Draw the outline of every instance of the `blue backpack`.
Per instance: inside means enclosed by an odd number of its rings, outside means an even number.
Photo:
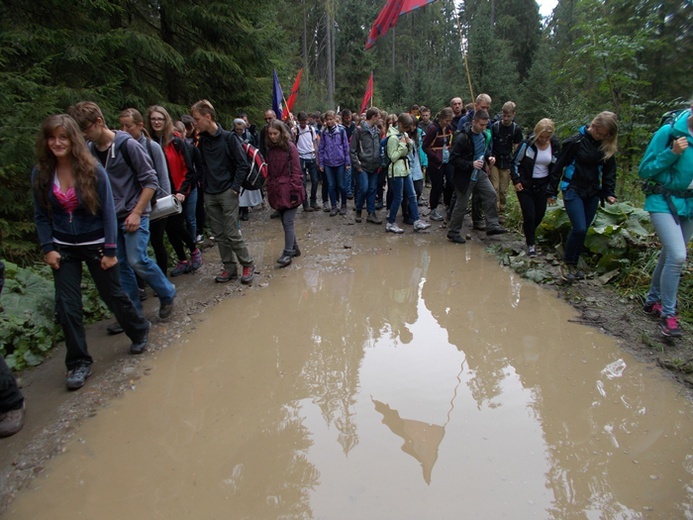
[[[382,170],[387,170],[391,162],[387,152],[387,143],[389,136],[385,136],[387,137],[382,138],[380,142],[379,148],[380,152],[379,151],[380,159],[380,166]]]

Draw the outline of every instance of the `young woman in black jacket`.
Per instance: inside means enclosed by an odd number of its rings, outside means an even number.
[[[523,216],[523,230],[525,235],[528,257],[536,257],[535,234],[544,217],[547,206],[547,196],[546,189],[549,183],[549,174],[551,167],[555,162],[560,146],[558,139],[554,136],[555,126],[551,119],[544,118],[537,123],[532,134],[519,147],[512,166],[511,175]]]

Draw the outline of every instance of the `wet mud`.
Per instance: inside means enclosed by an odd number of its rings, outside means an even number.
[[[260,212],[247,235],[260,272],[252,289],[210,281],[218,266],[209,261],[202,272],[177,282],[189,305],[176,310],[173,323],[156,325],[152,350],[140,359],[125,356],[126,339],[103,338],[104,323],[90,329],[99,368],[81,393],[65,394],[58,369],[27,386],[32,393],[47,380],[58,418],[36,435],[49,437],[33,456],[1,454],[15,469],[5,477],[6,518],[78,518],[391,519],[468,518],[693,518],[693,416],[688,394],[654,363],[633,356],[613,339],[581,323],[580,315],[556,293],[526,281],[499,264],[478,241],[459,246],[444,241],[441,228],[422,234],[388,235],[372,224],[356,229],[350,218],[308,214],[297,223],[304,255],[286,270],[272,265],[281,251],[280,224]],[[29,416],[29,430],[42,422]],[[27,487],[11,500],[21,483]]]

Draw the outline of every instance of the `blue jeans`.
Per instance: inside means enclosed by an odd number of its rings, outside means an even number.
[[[310,202],[311,206],[316,204],[316,200],[319,181],[315,159],[300,159],[300,164],[303,175],[303,181],[304,191],[308,180],[310,180],[311,185]],[[307,205],[308,198],[308,194],[306,190],[306,194],[304,206]]]
[[[681,273],[686,261],[687,254],[686,245],[693,235],[693,219],[679,217],[680,225],[676,224],[673,217],[670,213],[650,213],[651,221],[662,245],[662,250],[656,267],[653,273],[650,289],[645,303],[661,302],[662,308],[662,316],[669,317],[676,315],[676,303]]]
[[[352,170],[351,166],[347,166],[345,170],[345,185],[347,193],[347,195],[353,195],[353,183]]]
[[[564,205],[572,226],[566,242],[564,257],[564,261],[568,264],[573,265],[577,265],[580,254],[583,248],[588,228],[592,223],[595,217],[599,203],[599,196],[586,197],[582,197],[573,189],[568,188],[563,194]]]
[[[388,177],[388,184],[393,194],[393,199],[390,208],[387,221],[391,224],[395,222],[398,211],[403,199],[403,193],[409,202],[410,214],[412,219],[415,221],[419,220],[418,205],[416,199],[416,194],[410,174],[405,177]]]
[[[365,170],[360,171],[362,172],[356,172],[357,180],[356,209],[358,211],[363,211],[364,200],[366,203],[368,214],[375,212],[375,203],[377,187],[378,177],[377,171],[372,173]]]
[[[331,205],[333,208],[337,208],[336,190],[339,190],[341,202],[342,206],[346,206],[347,195],[347,191],[345,183],[345,165],[335,166],[326,166],[324,167],[328,185],[328,191]]]
[[[186,229],[194,242],[196,239],[197,228],[196,223],[196,217],[198,194],[197,188],[193,188],[183,203],[183,211],[185,218]]]
[[[149,241],[149,216],[142,216],[139,228],[136,232],[125,232],[124,219],[118,221],[117,252],[121,285],[132,301],[137,311],[142,312],[142,306],[139,296],[139,291],[135,274],[139,275],[157,294],[162,304],[170,303],[175,296],[176,292],[174,287],[166,277],[159,267],[147,254],[147,245]]]

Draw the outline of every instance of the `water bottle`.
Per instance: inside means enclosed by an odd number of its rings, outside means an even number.
[[[471,176],[471,181],[476,182],[478,179],[480,170],[476,168],[474,168],[474,169]],[[483,160],[483,156],[481,156],[474,161]]]

